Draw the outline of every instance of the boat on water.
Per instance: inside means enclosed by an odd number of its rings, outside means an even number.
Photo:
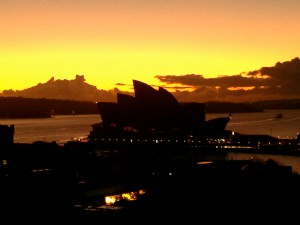
[[[280,119],[283,118],[283,114],[282,113],[278,113],[275,117],[276,119]]]

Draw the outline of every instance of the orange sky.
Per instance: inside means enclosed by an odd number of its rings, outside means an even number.
[[[155,75],[172,75],[201,74],[205,77],[212,77],[220,75],[234,75],[246,71],[258,69],[263,66],[273,66],[276,62],[289,60],[300,55],[300,1],[296,0],[167,0],[154,0],[150,1],[136,0],[50,0],[0,0],[0,91],[6,89],[20,90],[45,82],[53,76],[57,79],[74,79],[76,74],[84,75],[88,83],[95,85],[100,89],[110,89],[115,87],[115,83],[122,83],[131,84],[134,78],[150,84],[158,84]]]

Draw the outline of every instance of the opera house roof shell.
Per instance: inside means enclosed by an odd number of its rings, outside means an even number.
[[[193,102],[191,103],[179,103],[173,95],[165,89],[160,86],[157,90],[149,85],[137,80],[133,80],[134,96],[120,93],[117,94],[117,103],[107,102],[98,102],[97,104],[102,120],[103,127],[114,127],[123,130],[133,130],[139,132],[173,132],[175,131],[204,133],[218,132],[224,130],[230,118],[219,118],[207,121],[205,121],[205,104]]]

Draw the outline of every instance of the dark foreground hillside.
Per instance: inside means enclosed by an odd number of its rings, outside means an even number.
[[[244,160],[227,160],[201,161],[201,153],[197,159],[188,159],[186,153],[182,152],[182,157],[174,158],[161,149],[153,152],[144,151],[140,149],[114,150],[104,151],[88,143],[69,143],[62,147],[52,143],[37,142],[33,144],[16,144],[2,148],[0,173],[1,185],[1,211],[2,219],[13,225],[21,218],[23,223],[30,224],[66,224],[139,224],[174,223],[182,220],[186,224],[192,224],[196,221],[221,222],[238,222],[246,220],[250,222],[260,221],[269,222],[276,219],[285,219],[286,224],[293,219],[297,218],[297,205],[300,199],[299,190],[300,186],[299,175],[292,173],[292,169],[287,166],[281,166],[271,160],[266,161]],[[122,197],[122,193],[133,193],[140,189],[144,191],[143,195],[133,201],[124,199],[116,202],[112,205],[107,205],[104,201],[104,197],[108,195],[116,195]]]

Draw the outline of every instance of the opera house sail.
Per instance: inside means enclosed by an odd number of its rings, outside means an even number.
[[[149,85],[137,80],[133,80],[134,96],[120,93],[117,94],[117,102],[98,102],[97,104],[102,121],[100,124],[94,124],[89,136],[89,140],[98,140],[104,137],[132,137],[143,136],[144,138],[155,135],[159,135],[162,137],[193,135],[202,136],[222,134],[225,130],[226,125],[229,121],[229,117],[222,117],[206,121],[205,116],[205,104],[193,102],[179,103],[173,95],[165,89],[160,86],[157,90]]]

